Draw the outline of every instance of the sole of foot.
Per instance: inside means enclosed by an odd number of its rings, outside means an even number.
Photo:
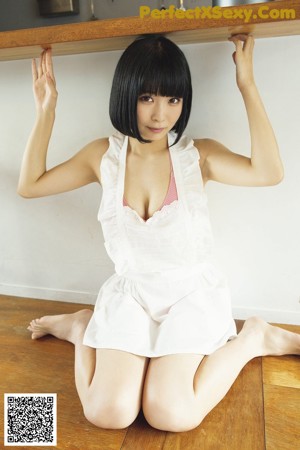
[[[87,326],[93,313],[91,310],[85,309],[72,314],[65,314],[49,316],[44,316],[38,319],[33,319],[27,329],[32,333],[31,337],[35,340],[49,334],[54,336],[59,339],[68,341],[72,343],[75,343],[80,334],[84,333]]]

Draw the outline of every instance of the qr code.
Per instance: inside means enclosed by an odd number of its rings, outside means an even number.
[[[57,446],[56,416],[57,410],[56,394],[5,394],[4,415],[4,446]]]

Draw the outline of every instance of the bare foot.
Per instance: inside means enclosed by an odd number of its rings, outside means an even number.
[[[277,326],[273,326],[258,317],[251,317],[245,321],[245,323],[240,333],[241,336],[251,336],[257,347],[258,356],[264,356],[269,355],[276,356],[292,354],[296,355],[300,355],[300,334],[294,333],[283,329]]]
[[[32,320],[28,328],[27,329],[32,332],[32,339],[38,339],[45,335],[50,334],[60,339],[68,341],[74,344],[79,337],[83,334],[88,324],[93,313],[91,310],[85,309],[72,314],[65,314],[49,316],[45,316],[39,319]]]

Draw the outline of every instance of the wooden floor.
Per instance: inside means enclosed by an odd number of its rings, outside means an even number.
[[[0,366],[0,392],[2,400],[4,393],[57,393],[58,401],[58,444],[56,448],[60,450],[161,450],[193,450],[300,450],[300,358],[295,356],[257,358],[247,364],[223,401],[210,413],[199,427],[190,432],[174,433],[158,431],[149,426],[141,413],[137,419],[127,430],[105,430],[96,428],[85,419],[75,389],[73,371],[73,345],[48,336],[37,341],[32,341],[26,327],[31,319],[47,314],[56,314],[72,312],[87,306],[75,304],[0,296],[0,335],[1,343]],[[3,399],[0,411],[0,449],[3,445]],[[300,331],[300,326],[282,326],[292,331]],[[55,447],[22,447],[18,449],[40,448],[51,449]]]

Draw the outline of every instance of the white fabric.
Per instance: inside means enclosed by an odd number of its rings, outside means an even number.
[[[96,348],[117,349],[149,357],[156,357],[168,354],[185,353],[210,354],[232,337],[236,336],[236,327],[232,317],[230,295],[226,279],[216,267],[213,261],[213,240],[207,205],[207,198],[204,191],[199,163],[199,153],[193,144],[193,140],[183,136],[177,144],[171,146],[177,136],[173,133],[168,134],[169,149],[179,198],[157,212],[145,222],[130,206],[123,206],[123,200],[128,137],[117,132],[108,139],[111,145],[103,156],[100,169],[103,192],[98,217],[101,223],[107,252],[115,265],[115,272],[101,287],[92,317],[84,337],[84,344]]]

